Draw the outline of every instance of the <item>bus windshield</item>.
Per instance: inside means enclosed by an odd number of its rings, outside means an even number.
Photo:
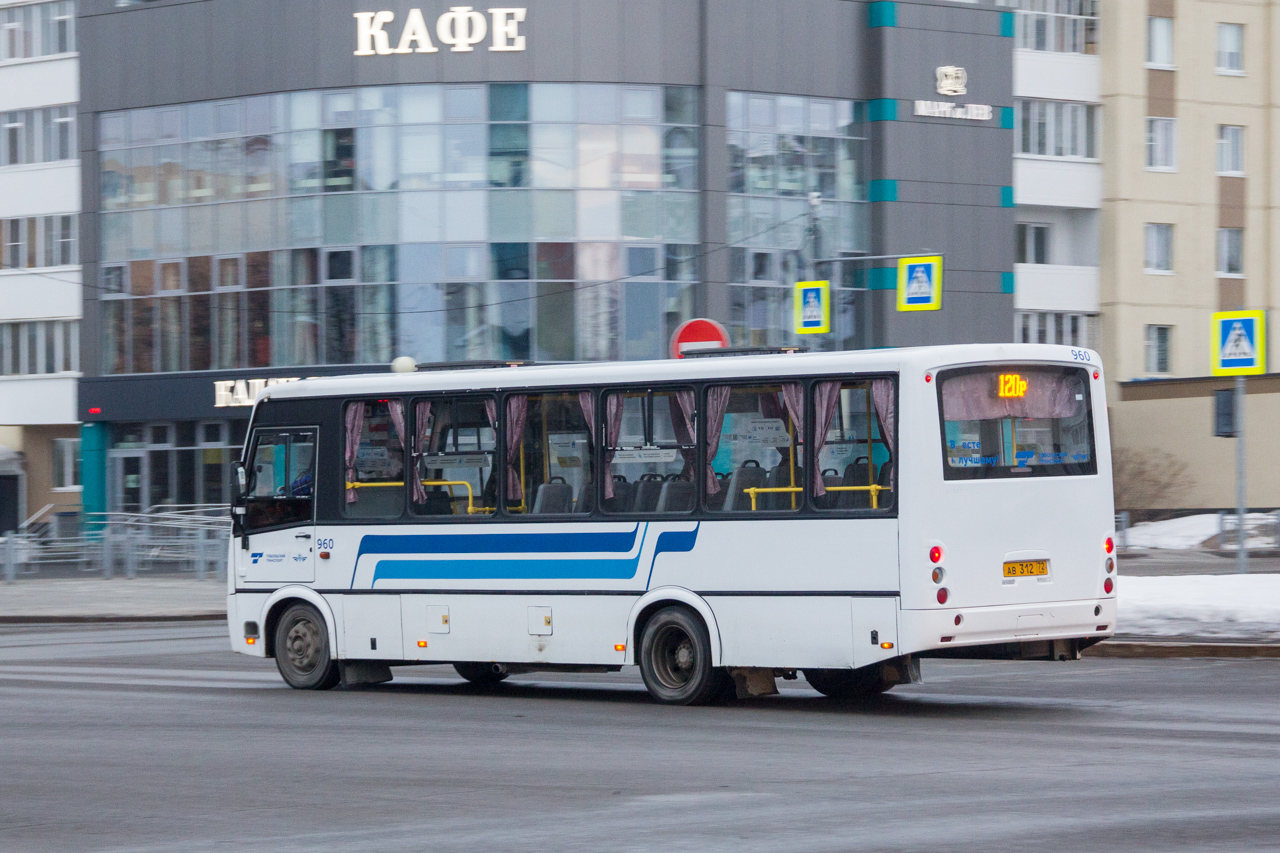
[[[1047,476],[1091,475],[1097,472],[1087,370],[1072,367],[1005,365],[940,371],[938,381],[943,438],[944,475],[947,480]]]

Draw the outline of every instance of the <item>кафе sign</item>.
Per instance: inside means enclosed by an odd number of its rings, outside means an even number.
[[[492,38],[486,49],[493,52],[524,52],[526,39],[519,29],[526,17],[527,8],[488,8],[486,14],[469,6],[453,6],[437,18],[434,30],[435,38],[453,52],[471,52],[488,37]],[[357,26],[357,46],[354,56],[368,56],[439,52],[420,8],[411,8],[408,13],[396,44],[392,47],[391,34],[384,28],[395,23],[395,14],[388,10],[353,13]]]

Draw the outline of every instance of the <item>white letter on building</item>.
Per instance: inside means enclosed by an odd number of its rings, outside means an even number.
[[[395,53],[400,54],[406,54],[412,52],[411,46],[415,41],[418,45],[417,52],[430,53],[438,52],[438,48],[434,46],[429,36],[429,31],[420,9],[412,7],[408,14],[405,27]]]
[[[437,36],[442,43],[451,45],[454,52],[469,52],[473,50],[472,45],[479,43],[486,37],[487,23],[485,16],[468,6],[453,6],[450,11],[441,15],[437,22]]]
[[[490,51],[524,51],[526,42],[524,35],[518,33],[519,24],[525,20],[526,8],[492,8],[488,11],[492,17],[492,37],[493,41]]]
[[[226,407],[234,405],[232,389],[234,384],[234,380],[220,380],[214,382],[215,400],[214,407]]]
[[[353,55],[359,56],[384,55],[392,53],[389,43],[389,37],[382,27],[394,20],[394,13],[387,11],[377,12],[358,12],[352,14],[357,20],[357,35],[358,47]]]

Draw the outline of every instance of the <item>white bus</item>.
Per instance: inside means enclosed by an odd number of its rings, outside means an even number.
[[[243,454],[229,574],[228,615],[234,650],[275,659],[285,681],[299,689],[388,680],[396,665],[446,663],[475,683],[533,670],[608,671],[636,664],[656,700],[681,704],[708,702],[737,687],[740,696],[774,691],[774,677],[803,675],[818,692],[844,698],[918,680],[920,656],[1067,660],[1113,632],[1116,614],[1111,467],[1102,367],[1094,351],[1056,346],[998,344],[832,353],[698,357],[685,360],[429,370],[312,379],[267,387],[256,402]]]

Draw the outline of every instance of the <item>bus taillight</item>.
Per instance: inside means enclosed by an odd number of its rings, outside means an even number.
[[[934,545],[929,552],[929,558],[932,563],[936,564],[942,561],[943,556],[943,552],[940,546]]]
[[[1104,544],[1104,548],[1105,552],[1109,554],[1113,552],[1114,548],[1114,542],[1111,537],[1107,537]]]
[[[944,587],[939,589],[936,597],[939,604],[946,604],[949,596],[948,590]]]
[[[1105,593],[1110,594],[1114,591],[1114,583],[1113,579],[1108,577],[1104,582],[1104,589]]]

